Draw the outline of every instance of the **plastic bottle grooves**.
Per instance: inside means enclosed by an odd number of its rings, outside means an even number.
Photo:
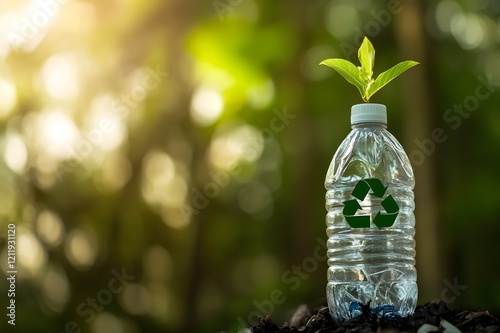
[[[339,147],[332,161],[325,180],[327,217],[326,218],[328,240],[327,244],[328,268],[327,300],[333,319],[347,319],[361,314],[359,303],[371,302],[370,306],[375,310],[379,308],[404,316],[410,314],[416,306],[418,289],[416,284],[414,226],[415,226],[413,189],[414,183],[413,172],[409,160],[400,144],[385,128],[373,126],[360,126],[353,129]],[[399,210],[396,220],[392,226],[379,229],[373,222],[374,218],[379,212],[383,214],[387,213],[381,204],[390,194],[396,202]],[[352,228],[344,215],[345,202],[354,199],[362,206],[354,215],[370,215],[370,227]],[[372,185],[363,200],[352,195],[353,190],[361,180],[376,178],[387,188],[380,196],[374,195]]]

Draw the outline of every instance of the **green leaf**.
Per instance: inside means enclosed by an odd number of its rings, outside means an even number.
[[[380,74],[372,84],[367,88],[365,96],[365,100],[368,99],[375,93],[395,78],[407,70],[419,64],[418,62],[414,61],[405,61],[398,64],[386,71]]]
[[[412,61],[404,61],[384,72],[379,75],[376,80],[373,77],[373,70],[375,58],[375,50],[372,44],[367,37],[364,37],[363,41],[358,51],[358,56],[361,66],[356,67],[356,66],[347,60],[335,58],[324,60],[321,64],[331,67],[344,77],[349,82],[357,87],[364,101],[368,103],[371,96],[395,78],[410,68],[418,64],[418,62]]]
[[[358,51],[358,56],[361,66],[361,75],[367,85],[372,79],[374,63],[375,59],[375,50],[372,44],[365,36],[364,39]]]
[[[331,58],[325,60],[320,63],[320,65],[325,65],[332,68],[345,78],[347,81],[357,87],[360,92],[361,96],[363,96],[364,88],[364,83],[360,76],[360,71],[355,65],[348,61],[343,59],[335,58]]]

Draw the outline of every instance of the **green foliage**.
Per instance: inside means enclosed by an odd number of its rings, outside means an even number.
[[[19,277],[16,282],[17,332],[65,332],[67,323],[76,322],[81,332],[236,332],[245,323],[270,314],[277,323],[290,322],[290,315],[302,302],[316,308],[324,304],[327,266],[326,252],[316,238],[326,241],[323,176],[349,125],[344,112],[357,93],[333,88],[318,63],[334,50],[325,50],[332,38],[323,25],[323,3],[299,2],[221,0],[225,10],[221,19],[212,2],[129,0],[111,5],[94,1],[61,4],[48,30],[42,29],[34,36],[22,24],[18,33],[27,32],[25,49],[0,42],[2,65],[0,69],[0,234],[4,235],[0,253],[6,254],[7,223],[17,224]],[[491,250],[500,233],[498,199],[500,154],[494,153],[500,144],[500,93],[479,85],[478,74],[500,81],[495,40],[497,14],[467,12],[463,5],[463,17],[483,22],[484,36],[479,47],[462,49],[456,39],[470,43],[470,35],[441,32],[438,40],[425,45],[432,54],[433,77],[412,89],[434,89],[433,117],[407,117],[403,111],[391,115],[391,129],[398,138],[406,138],[407,152],[426,156],[418,170],[439,168],[435,178],[419,177],[417,191],[433,180],[442,191],[434,195],[440,209],[428,211],[439,218],[439,237],[421,229],[426,215],[417,219],[417,241],[420,302],[440,297],[441,289],[451,296],[443,278],[469,286],[452,307],[481,307],[499,313],[500,289],[498,285],[500,253]],[[359,53],[362,70],[346,60],[325,60],[324,64],[336,63],[364,97],[366,85],[370,96],[413,64],[392,66],[387,57],[377,57],[377,66],[394,71],[373,77],[375,53],[366,42]],[[96,303],[95,318],[76,312],[81,303],[90,312],[87,299],[105,295],[115,269],[138,277],[106,304]],[[30,2],[4,2],[5,12],[0,21],[8,41],[13,11],[28,26],[36,27],[36,12],[30,12]],[[361,18],[381,12],[386,4],[332,1],[332,6],[358,12]],[[431,271],[433,258],[440,255],[448,270],[443,277],[433,281],[438,291],[426,289],[420,274]],[[377,37],[387,55],[406,45],[398,45],[390,32],[398,29],[396,15]],[[410,93],[399,99],[395,89],[383,89],[389,110],[406,108]],[[283,291],[283,303],[273,303],[269,313],[261,309],[276,291]],[[288,126],[281,123],[274,108],[298,115]],[[213,120],[208,126],[196,122],[194,109]],[[413,128],[429,128],[428,137],[414,137]],[[435,130],[445,130],[441,143],[430,141]],[[109,131],[99,133],[101,119],[113,122]],[[436,240],[442,245],[439,254],[426,251]],[[0,333],[13,330],[6,320],[0,321]],[[149,73],[168,71],[159,83]],[[355,49],[355,34],[342,39]],[[336,100],[335,111],[324,107],[328,100]],[[1,283],[0,294],[6,299],[8,284]],[[316,255],[322,258],[315,269],[310,260]],[[475,112],[467,111],[477,98],[479,104]],[[224,169],[227,162],[235,163],[238,169]]]
[[[410,68],[411,68],[418,64],[418,62],[412,61],[404,61],[394,66],[388,70],[380,74],[375,81],[372,81],[368,83],[367,89],[365,93],[365,101],[368,102],[370,97],[372,96],[383,87],[398,76]]]
[[[420,63],[413,61],[405,61],[396,65],[382,73],[375,79],[372,78],[375,59],[375,50],[371,42],[365,37],[358,51],[358,56],[361,66],[357,67],[349,61],[338,58],[332,58],[322,61],[319,65],[325,65],[335,70],[358,89],[364,101],[369,102],[370,98],[378,91],[394,79],[407,70],[415,66]]]
[[[327,59],[321,62],[321,64],[331,67],[335,70],[341,75],[350,83],[356,86],[360,92],[362,96],[364,96],[365,88],[365,82],[361,79],[360,71],[355,65],[348,61],[343,59],[335,59]]]

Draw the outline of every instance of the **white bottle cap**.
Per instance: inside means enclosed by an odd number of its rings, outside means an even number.
[[[387,113],[386,106],[382,104],[368,103],[361,104],[357,104],[352,106],[351,111],[351,125],[362,123],[380,123],[387,124]]]

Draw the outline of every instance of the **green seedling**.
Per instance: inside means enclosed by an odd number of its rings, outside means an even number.
[[[364,101],[368,103],[371,97],[384,86],[407,70],[419,64],[418,62],[409,60],[400,63],[380,74],[377,78],[373,78],[373,70],[375,58],[375,50],[371,42],[365,37],[358,51],[358,56],[361,66],[356,66],[352,63],[344,59],[336,58],[327,59],[321,62],[320,65],[325,65],[335,70],[358,89]]]

